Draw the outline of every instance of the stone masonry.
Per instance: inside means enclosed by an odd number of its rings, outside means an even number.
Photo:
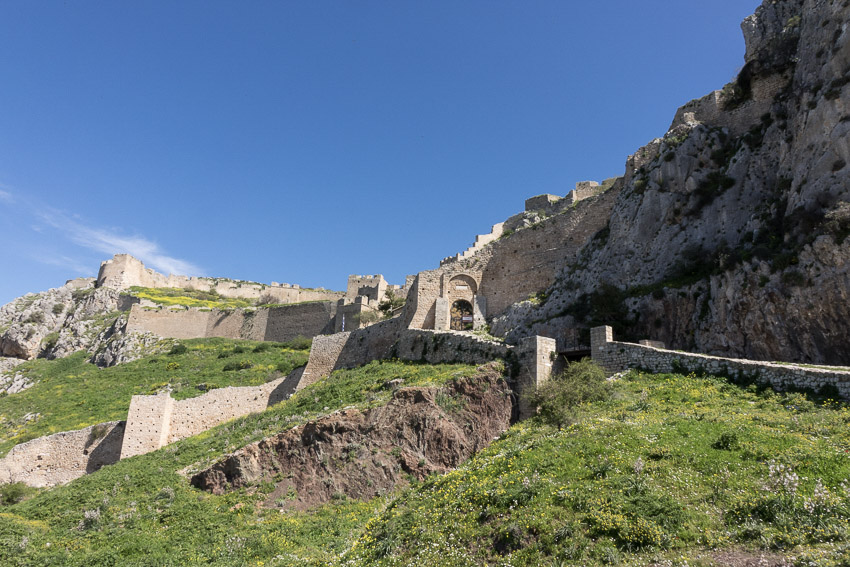
[[[287,376],[259,386],[217,388],[197,397],[175,401],[167,391],[154,395],[137,395],[132,397],[128,413],[126,429],[120,455],[122,459],[150,452],[181,439],[195,435],[232,419],[264,410],[268,407],[285,399],[294,391],[294,386],[301,377],[300,368]]]
[[[74,431],[62,432],[32,440],[13,447],[5,457],[0,460],[0,483],[22,482],[35,487],[47,487],[67,483],[86,474],[97,471],[103,466],[117,462],[121,451],[125,422],[119,421],[98,424]]]
[[[834,388],[842,399],[850,399],[850,371],[757,361],[727,358],[668,350],[644,345],[614,341],[611,327],[604,326],[591,329],[591,345],[592,359],[610,373],[636,368],[658,373],[682,372],[701,372],[723,376],[737,380],[748,379],[769,385],[779,391],[794,389],[804,389],[818,392]]]
[[[343,297],[344,293],[320,289],[306,289],[294,284],[266,284],[238,281],[222,278],[193,277],[180,275],[163,275],[145,267],[141,261],[128,254],[117,254],[113,258],[102,263],[96,281],[96,287],[109,287],[122,290],[135,286],[157,288],[181,288],[216,292],[223,297],[235,298],[258,299],[265,296],[276,303],[291,303],[326,300],[335,301]]]
[[[226,310],[189,308],[184,310],[165,307],[154,309],[139,305],[133,305],[128,316],[127,331],[150,332],[163,337],[183,339],[214,337],[251,340],[284,342],[299,336],[309,337],[333,331],[334,318],[337,312],[337,303],[328,301],[321,301],[248,310],[240,309]]]

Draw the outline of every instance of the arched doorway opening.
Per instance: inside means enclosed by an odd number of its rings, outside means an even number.
[[[468,300],[460,299],[452,303],[450,317],[450,330],[473,330],[473,309],[472,305]]]

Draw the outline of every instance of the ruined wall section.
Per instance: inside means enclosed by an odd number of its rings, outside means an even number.
[[[115,421],[95,425],[79,430],[58,433],[29,441],[13,447],[0,462],[0,483],[22,482],[35,487],[48,487],[67,483],[86,474],[93,472],[108,464],[118,462],[121,449],[125,422]]]
[[[260,412],[285,399],[292,393],[301,377],[301,369],[297,369],[287,377],[274,380],[260,386],[230,387],[215,389],[197,397],[175,401],[167,391],[154,395],[134,395],[131,400],[123,446],[120,450],[120,458],[125,458],[150,452],[181,439],[199,434],[227,421],[253,413]]]
[[[850,371],[835,369],[797,366],[767,362],[728,358],[661,349],[646,345],[613,341],[612,328],[605,326],[591,329],[591,351],[593,360],[610,373],[636,368],[655,373],[696,372],[723,376],[736,380],[752,380],[769,385],[779,391],[803,389],[821,392],[834,388],[842,399],[850,400]]]
[[[344,368],[353,368],[374,360],[386,359],[401,330],[399,319],[391,319],[364,328],[351,331],[315,337],[312,343],[309,360],[297,389],[301,389],[328,375],[333,370]]]
[[[120,455],[121,459],[147,453],[162,447],[167,441],[169,434],[171,417],[174,401],[168,392],[162,392],[155,395],[137,395],[132,397],[128,412],[127,423]]]
[[[231,387],[215,389],[200,396],[183,400],[175,401],[171,416],[166,444],[201,433],[224,422],[253,413],[260,412],[285,398],[285,395],[275,395],[287,379],[281,378],[256,387]]]
[[[595,234],[606,226],[620,189],[613,188],[600,195],[580,201],[573,207],[532,227],[526,228],[496,242],[481,254],[489,255],[478,259],[483,271],[479,293],[487,298],[488,318],[498,315],[513,303],[526,299],[532,294],[545,290],[553,283],[559,271],[576,260],[576,254]]]
[[[306,289],[294,284],[282,284],[274,282],[268,285],[259,283],[234,280],[223,278],[211,278],[176,275],[164,275],[145,267],[141,261],[128,254],[117,254],[113,258],[102,263],[96,282],[96,287],[108,287],[122,290],[135,286],[155,288],[178,288],[205,291],[214,291],[223,297],[231,298],[258,299],[262,298],[274,303],[295,303],[309,301],[335,301],[344,297],[344,293],[321,289]]]
[[[424,362],[431,364],[450,363],[482,364],[493,360],[504,359],[513,348],[500,342],[489,341],[470,334],[461,332],[412,329],[399,329],[398,320],[389,320],[366,328],[348,332],[316,337],[313,342],[308,363],[298,389],[303,388],[330,374],[334,370],[361,366],[371,361],[392,358],[409,361]]]

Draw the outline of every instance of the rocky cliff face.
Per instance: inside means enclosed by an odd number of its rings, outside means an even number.
[[[95,288],[93,278],[68,281],[64,286],[36,294],[29,294],[0,307],[0,386],[7,384],[10,393],[22,389],[11,371],[16,362],[40,357],[59,358],[80,350],[89,350],[95,363],[106,366],[133,359],[150,350],[157,341],[151,336],[123,333],[127,318],[119,316],[137,299],[121,294],[119,290],[108,288]]]
[[[302,509],[320,504],[341,493],[353,498],[369,498],[389,492],[409,474],[421,479],[433,473],[444,473],[456,467],[490,442],[509,427],[512,410],[510,389],[494,366],[486,366],[474,377],[460,379],[441,388],[404,388],[397,390],[388,405],[363,411],[353,409],[345,410],[247,446],[191,478],[192,485],[218,494],[262,481],[274,480],[277,486],[266,501],[267,505],[283,505]]]
[[[845,346],[850,338],[850,310],[846,301],[850,282],[850,145],[850,3],[818,0],[769,0],[742,24],[746,42],[745,65],[735,82],[678,110],[668,134],[641,149],[627,161],[625,184],[614,206],[609,225],[585,246],[575,263],[565,267],[542,305],[520,304],[492,323],[494,331],[513,340],[533,332],[559,337],[572,327],[612,323],[619,338],[655,338],[675,347],[722,355],[834,363],[850,363]]]

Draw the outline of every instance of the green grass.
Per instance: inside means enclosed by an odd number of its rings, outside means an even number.
[[[707,565],[712,549],[741,548],[790,550],[789,555],[814,557],[817,565],[829,565],[849,551],[850,494],[846,483],[850,475],[850,413],[846,406],[817,406],[799,394],[782,395],[744,391],[721,380],[672,375],[654,376],[634,373],[618,385],[619,395],[612,401],[586,405],[582,421],[561,431],[532,420],[513,427],[505,436],[456,471],[414,487],[398,496],[386,510],[369,522],[342,562],[355,565],[478,564],[523,565],[648,564],[653,557],[665,558],[674,564]],[[771,460],[787,465],[800,477],[795,493],[777,487],[769,472]],[[819,478],[830,493],[819,501],[812,496]]]
[[[399,378],[407,385],[433,385],[474,373],[474,367],[463,365],[424,365],[395,362],[371,363],[359,369],[335,372],[330,378],[315,383],[288,400],[264,412],[237,419],[198,436],[180,441],[156,452],[128,459],[61,487],[43,491],[31,499],[0,510],[0,564],[84,566],[117,565],[238,565],[325,564],[346,550],[367,520],[379,512],[385,504],[381,498],[366,503],[340,498],[319,509],[304,513],[282,513],[275,509],[259,509],[254,506],[271,488],[270,483],[218,497],[193,489],[177,471],[202,467],[228,451],[340,408],[352,405],[362,407],[385,403],[392,393],[388,381]]]
[[[51,361],[40,359],[24,363],[15,369],[38,383],[21,393],[0,397],[0,456],[17,444],[41,436],[63,431],[78,429],[100,422],[126,419],[131,396],[138,394],[152,394],[168,385],[173,388],[172,398],[183,399],[199,395],[208,389],[217,387],[259,385],[306,363],[308,354],[307,350],[291,350],[278,343],[263,343],[212,338],[180,341],[187,348],[183,354],[162,354],[103,369],[86,362],[87,353],[81,351],[68,357]],[[226,372],[223,367],[233,362],[247,369]],[[26,414],[38,414],[37,419],[25,420]]]
[[[438,384],[474,370],[462,365],[434,366],[385,362],[336,373],[261,414],[253,414],[149,454],[129,459],[0,511],[0,565],[248,565],[252,566],[289,565],[645,565],[708,566],[716,549],[753,550],[776,549],[803,565],[839,566],[850,539],[850,494],[842,485],[850,476],[850,409],[830,401],[817,405],[802,395],[743,389],[719,379],[633,373],[618,382],[611,400],[582,405],[575,423],[560,430],[533,419],[514,426],[496,442],[453,472],[364,503],[341,498],[310,512],[289,512],[255,507],[273,488],[269,482],[218,497],[195,489],[177,471],[197,468],[246,443],[348,405],[366,406],[384,403],[391,394],[386,382],[401,377],[407,385]],[[771,462],[789,467],[799,477],[796,489],[782,488],[779,473],[770,474]],[[814,496],[819,480],[829,492]]]
[[[255,306],[256,301],[240,298],[226,298],[213,291],[206,291],[177,288],[148,288],[135,286],[130,288],[130,295],[143,299],[149,300],[162,305],[180,305],[188,307],[197,307],[223,309],[243,308]]]

